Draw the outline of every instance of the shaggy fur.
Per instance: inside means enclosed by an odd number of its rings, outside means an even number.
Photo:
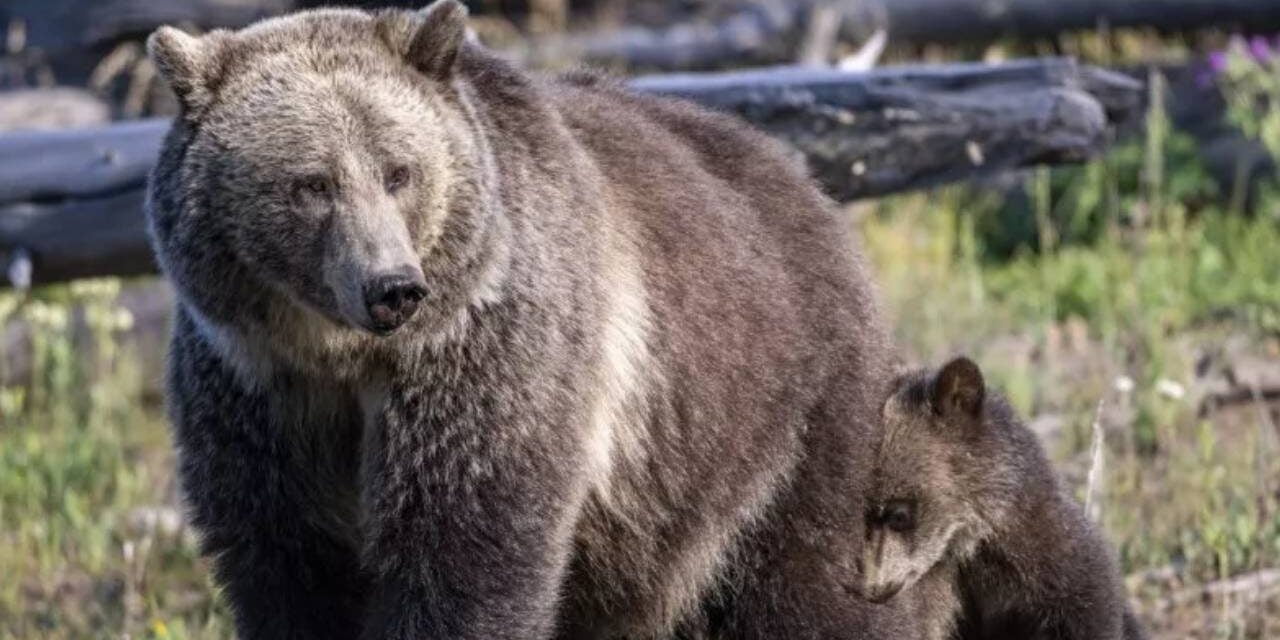
[[[959,638],[963,640],[1138,640],[1144,635],[1128,606],[1111,550],[1077,504],[1061,492],[1054,473],[1033,433],[1020,423],[1003,399],[987,395],[980,370],[962,357],[935,373],[917,372],[900,378],[884,406],[867,513],[867,543],[859,566],[864,596],[877,601],[888,600],[900,592],[925,604],[926,637],[932,640]]]
[[[605,80],[531,77],[465,42],[462,5],[445,0],[419,12],[313,11],[197,38],[164,28],[149,40],[150,53],[184,105],[152,177],[148,212],[156,253],[179,294],[168,387],[189,510],[245,638],[782,638],[903,638],[913,604],[871,607],[845,589],[861,549],[869,435],[887,371],[883,330],[864,267],[830,206],[792,155],[735,120],[677,101],[633,95]],[[375,332],[359,295],[362,281],[406,264],[422,274],[426,292],[417,312],[395,332]]]

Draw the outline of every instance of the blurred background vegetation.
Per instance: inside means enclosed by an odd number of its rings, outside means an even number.
[[[1159,65],[1143,68],[1154,87],[1145,123],[1121,136],[1109,154],[1078,167],[1020,172],[989,181],[851,204],[844,209],[873,263],[898,338],[911,363],[935,363],[957,352],[974,356],[1042,436],[1071,489],[1084,501],[1094,432],[1105,437],[1093,508],[1117,547],[1133,598],[1157,638],[1280,638],[1280,319],[1280,195],[1273,168],[1256,180],[1223,181],[1206,162],[1198,138],[1173,124],[1181,105],[1168,103]],[[0,638],[226,638],[230,623],[181,518],[159,386],[164,349],[162,328],[138,326],[140,306],[169,304],[154,278],[85,281],[0,294]],[[1217,33],[1189,39],[1134,30],[1099,30],[1065,35],[1051,43],[998,43],[974,52],[963,47],[889,52],[885,61],[997,59],[1054,52],[1113,66],[1159,62],[1199,65],[1192,81],[1220,88],[1229,123],[1280,157],[1280,64],[1269,43]]]

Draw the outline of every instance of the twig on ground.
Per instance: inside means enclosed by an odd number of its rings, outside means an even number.
[[[1092,424],[1091,464],[1088,472],[1085,505],[1086,512],[1093,521],[1099,521],[1101,517],[1101,500],[1099,496],[1101,489],[1102,477],[1105,463],[1104,452],[1104,435],[1101,422],[1103,409],[1105,400],[1099,400]]]
[[[1237,606],[1242,606],[1263,601],[1272,597],[1280,596],[1280,569],[1266,569],[1180,590],[1157,602],[1157,610],[1167,610],[1192,604],[1201,601],[1235,598]]]

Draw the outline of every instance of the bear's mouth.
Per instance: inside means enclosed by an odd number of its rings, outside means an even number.
[[[869,585],[864,589],[863,597],[870,602],[877,604],[885,604],[900,592],[904,586],[904,582],[892,582],[883,584]]]

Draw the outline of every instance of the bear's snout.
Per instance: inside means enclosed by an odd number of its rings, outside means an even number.
[[[396,273],[379,275],[369,279],[363,287],[365,305],[374,331],[383,334],[391,333],[408,321],[417,311],[419,304],[426,295],[426,284],[420,269],[407,269]]]

